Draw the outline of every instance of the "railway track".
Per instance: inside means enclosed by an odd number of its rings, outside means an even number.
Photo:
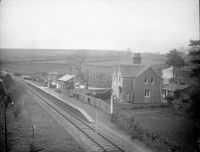
[[[71,124],[73,125],[76,132],[78,131],[83,135],[85,136],[88,142],[90,142],[90,150],[96,152],[125,152],[125,150],[124,150],[109,139],[104,135],[103,135],[93,126],[92,125],[85,122],[73,114],[71,113],[66,109],[64,107],[61,103],[61,100],[59,103],[59,100],[54,100],[49,96],[47,97],[43,95],[42,96],[40,92],[39,94],[39,88],[37,88],[34,86],[32,86],[24,84],[25,86],[29,88],[32,93],[33,93],[41,99],[52,108],[62,116]],[[51,103],[50,105],[49,101],[60,108],[66,112],[65,114],[64,114],[56,108]]]

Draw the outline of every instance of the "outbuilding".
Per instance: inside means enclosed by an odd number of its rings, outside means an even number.
[[[52,88],[56,88],[56,82],[60,76],[61,75],[57,72],[51,72],[49,73],[48,74],[48,87]]]
[[[188,94],[190,87],[190,85],[184,84],[185,85],[177,84],[166,84],[168,85],[164,85],[163,88],[163,97],[164,101],[167,97],[179,98],[183,98],[186,94]]]
[[[57,87],[55,88],[60,89],[60,91],[64,93],[68,93],[70,89],[73,89],[74,87],[74,83],[75,75],[65,74],[67,75],[65,75],[57,80]]]

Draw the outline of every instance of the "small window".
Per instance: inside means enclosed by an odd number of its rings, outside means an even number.
[[[151,77],[151,84],[154,84],[154,79],[155,78]]]
[[[145,97],[150,97],[150,90],[146,89],[145,92]]]
[[[119,83],[121,81],[121,77],[119,77]]]
[[[147,84],[147,77],[145,77],[144,83]]]

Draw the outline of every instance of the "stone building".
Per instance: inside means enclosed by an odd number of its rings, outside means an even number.
[[[69,90],[74,88],[74,83],[75,75],[67,74],[57,80],[57,84],[56,88],[59,89],[60,89],[61,92],[65,93],[69,93]]]

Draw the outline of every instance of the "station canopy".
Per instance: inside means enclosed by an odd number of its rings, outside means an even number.
[[[75,77],[75,75],[65,74],[67,75],[65,75],[57,80],[60,81],[65,81],[65,82],[70,80],[71,79]]]

